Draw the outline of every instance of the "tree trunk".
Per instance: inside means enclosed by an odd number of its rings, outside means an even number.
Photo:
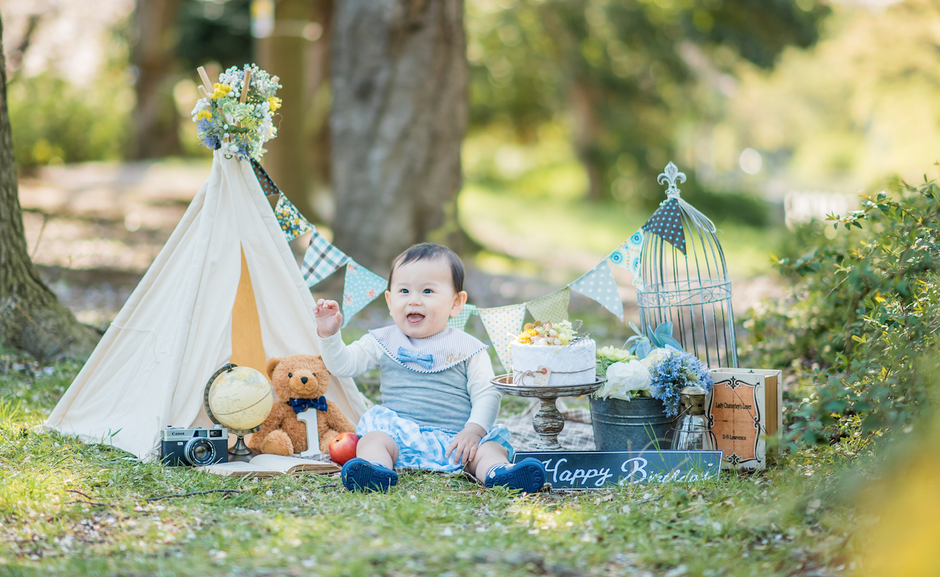
[[[6,93],[6,64],[2,47],[2,21],[0,21],[0,347],[24,350],[41,359],[66,355],[85,358],[91,353],[99,337],[94,330],[79,323],[71,312],[59,303],[56,297],[39,278],[28,255],[21,210],[18,197],[17,169],[14,156]]]
[[[137,68],[135,123],[135,146],[132,154],[138,159],[157,158],[180,154],[182,150],[178,134],[180,119],[177,111],[173,92],[177,80],[175,50],[175,37],[180,0],[137,0],[136,21],[139,37],[133,53],[133,61]]]
[[[331,117],[334,191],[337,208],[333,224],[335,244],[357,261],[375,271],[386,271],[392,258],[413,243],[456,231],[456,198],[461,182],[460,149],[467,122],[467,80],[466,41],[463,22],[463,0],[344,0],[337,3],[333,29],[332,68],[333,111]]]
[[[593,201],[598,201],[603,197],[602,185],[602,165],[599,161],[600,154],[596,150],[600,136],[600,123],[596,116],[597,105],[592,88],[588,83],[574,82],[569,87],[569,96],[570,106],[575,123],[573,140],[576,153],[588,176],[588,184],[587,199]]]
[[[310,185],[315,194],[331,194],[331,144],[329,121],[330,111],[329,99],[330,55],[330,47],[332,43],[332,27],[335,4],[334,0],[318,0],[311,7],[311,20],[321,26],[321,36],[308,47],[308,72],[305,107],[308,133],[307,156],[311,179]],[[321,214],[321,218],[329,216]]]
[[[281,0],[275,7],[275,27],[271,36],[256,41],[258,64],[270,74],[278,76],[282,87],[277,93],[284,103],[274,120],[278,129],[277,138],[264,145],[267,150],[263,163],[265,170],[280,189],[307,219],[316,222],[321,221],[311,205],[306,152],[307,148],[304,131],[306,120],[306,56],[308,40],[304,36],[306,26],[309,22],[310,8],[308,0]]]

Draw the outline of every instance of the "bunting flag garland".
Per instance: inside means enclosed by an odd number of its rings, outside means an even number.
[[[505,370],[511,371],[511,343],[522,329],[526,308],[525,303],[493,308],[478,308],[477,312],[481,318],[495,350]]]
[[[642,227],[643,230],[656,234],[665,240],[669,242],[686,256],[686,245],[682,220],[682,216],[679,209],[679,200],[676,198],[670,198],[659,207]]]
[[[346,267],[342,308],[344,320],[343,327],[348,323],[351,317],[357,313],[385,291],[388,285],[387,280],[375,274],[350,259]]]
[[[608,260],[613,264],[631,273],[634,278],[632,284],[639,290],[643,290],[643,286],[640,269],[641,259],[641,253],[644,236],[644,232],[642,228],[637,231],[626,241],[608,255]]]
[[[314,230],[301,266],[301,272],[309,287],[312,287],[350,261],[349,257],[329,242],[318,232]]]
[[[315,229],[300,213],[284,194],[281,193],[275,208],[275,214],[288,242]]]
[[[448,326],[461,330],[465,328],[467,322],[470,316],[475,313],[477,309],[476,305],[469,304],[465,304],[463,308],[457,317],[452,317],[448,319]]]
[[[568,319],[568,308],[570,293],[570,289],[566,287],[559,290],[534,300],[524,303],[534,320],[554,323]]]
[[[591,298],[600,304],[623,321],[623,306],[613,274],[607,263],[608,259],[604,259],[595,267],[568,285],[572,289]]]
[[[511,343],[523,326],[526,310],[537,320],[555,322],[567,319],[571,288],[591,298],[623,321],[623,304],[609,263],[630,272],[634,276],[633,285],[640,291],[644,290],[641,273],[642,249],[647,233],[655,234],[687,256],[683,211],[693,224],[704,222],[702,226],[714,232],[715,227],[709,220],[679,198],[677,193],[664,201],[643,226],[593,268],[562,289],[525,303],[491,308],[482,308],[468,303],[457,316],[448,319],[447,326],[463,330],[472,314],[479,314],[500,360],[506,370],[511,370]],[[351,318],[387,289],[387,281],[354,261],[320,234],[282,193],[256,160],[248,159],[265,195],[277,194],[279,198],[273,211],[288,242],[312,230],[312,235],[301,266],[301,274],[311,288],[345,265],[346,271],[342,308],[345,327]]]
[[[254,159],[249,158],[251,166],[262,189],[265,195],[275,195],[280,194],[279,189],[261,166],[259,162]]]

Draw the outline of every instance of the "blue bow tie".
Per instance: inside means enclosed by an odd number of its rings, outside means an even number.
[[[292,407],[294,411],[298,414],[311,407],[321,411],[327,411],[328,408],[325,396],[323,396],[314,399],[290,398],[287,403]]]
[[[429,353],[427,354],[420,354],[415,351],[401,347],[399,347],[397,359],[401,362],[414,362],[420,365],[426,369],[431,369],[433,365],[433,355]]]

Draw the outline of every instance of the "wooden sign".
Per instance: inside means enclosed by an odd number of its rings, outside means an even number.
[[[781,372],[777,370],[719,368],[711,371],[714,387],[707,402],[706,415],[709,421],[715,447],[724,453],[722,466],[726,468],[758,470],[766,466],[766,437],[775,433],[782,425],[782,399]]]
[[[717,477],[721,468],[722,453],[718,451],[615,451],[611,452],[591,451],[570,452],[564,451],[545,452],[519,452],[514,455],[514,463],[529,457],[538,459],[545,465],[547,476],[546,480],[554,490],[585,490],[602,489],[611,485],[621,486],[639,483],[696,482]]]

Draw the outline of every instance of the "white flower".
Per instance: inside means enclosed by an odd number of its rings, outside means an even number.
[[[609,366],[606,373],[607,381],[602,389],[595,394],[599,397],[606,398],[606,397],[629,400],[633,391],[650,390],[651,380],[649,370],[640,361],[632,360],[627,362],[618,362]]]
[[[655,348],[643,359],[639,361],[648,370],[656,363],[664,359],[672,352],[670,349],[662,348]]]
[[[209,107],[208,101],[204,99],[199,99],[196,103],[195,107],[191,113],[191,116],[196,116],[200,111]]]
[[[261,122],[258,127],[258,132],[261,139],[265,141],[269,139],[273,129],[273,124],[270,115],[265,114]]]

